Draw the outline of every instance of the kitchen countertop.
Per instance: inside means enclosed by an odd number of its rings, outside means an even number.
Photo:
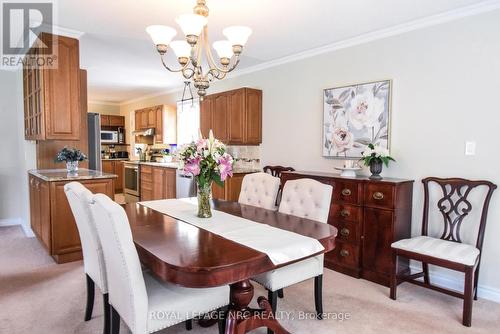
[[[117,178],[117,175],[113,174],[105,173],[99,171],[80,168],[77,173],[73,174],[68,173],[66,169],[56,169],[30,170],[28,173],[45,181],[51,182],[60,181],[72,181],[85,180],[102,179]]]
[[[131,160],[126,162],[130,164],[135,164],[151,166],[156,167],[170,168],[174,168],[177,169],[178,167],[178,162],[163,163],[153,162],[143,162],[135,160]],[[262,170],[261,169],[251,168],[234,168],[233,171],[234,174],[245,174],[258,172],[262,172]]]
[[[129,158],[111,158],[107,159],[105,158],[101,158],[102,161],[129,161]]]

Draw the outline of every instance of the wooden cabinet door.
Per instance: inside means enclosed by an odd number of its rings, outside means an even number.
[[[227,121],[228,113],[228,95],[223,93],[224,94],[219,94],[215,95],[214,101],[214,105],[212,119],[212,129],[215,137],[225,143],[229,142],[228,141]]]
[[[146,127],[149,128],[154,128],[156,125],[156,108],[154,107],[147,109],[147,116]]]
[[[141,129],[141,119],[142,115],[140,110],[136,110],[135,113],[135,130],[137,131]]]
[[[227,93],[227,102],[228,106],[227,113],[227,139],[229,144],[241,144],[245,143],[245,129],[246,125],[245,112],[245,98],[244,94],[245,92],[244,88],[239,90],[233,91]]]
[[[125,117],[121,116],[110,115],[109,117],[108,115],[109,125],[109,126],[120,127],[124,127],[125,125]]]
[[[368,270],[370,271],[389,275],[392,269],[391,245],[394,239],[393,232],[393,211],[373,208],[364,208],[364,227],[363,232],[364,236],[362,240],[363,247],[362,252],[362,264],[363,270]]]
[[[30,221],[31,227],[34,233],[40,238],[40,198],[39,185],[40,181],[35,177],[31,177],[30,182]]]
[[[222,187],[218,185],[215,183],[213,183],[212,186],[212,197],[215,199],[226,200],[226,185],[225,185]]]
[[[156,167],[152,169],[152,194],[153,200],[157,200],[164,199],[165,197],[165,172],[164,174],[165,169],[161,167]]]
[[[158,106],[153,110],[155,114],[154,120],[155,124],[151,127],[155,127],[155,142],[158,143],[162,143],[166,144],[168,143],[164,143],[164,135],[163,122],[164,124],[163,106]]]
[[[118,175],[117,176],[115,180],[115,193],[120,193],[123,191],[124,175],[124,163],[121,161],[115,161],[114,164],[114,174]]]
[[[100,118],[101,126],[110,126],[110,116],[106,115],[100,115]]]
[[[175,199],[176,197],[176,169],[171,168],[167,168],[166,170],[165,168],[165,194],[164,194],[166,199]]]
[[[250,89],[246,89],[246,114],[245,112],[246,119],[244,120],[246,127],[246,131],[245,144],[254,144],[254,145],[262,143],[262,91]]]
[[[40,208],[39,212],[40,218],[39,217],[40,232],[40,236],[42,241],[46,248],[50,251],[51,249],[51,232],[50,209],[50,195],[49,184],[46,182],[40,182],[39,191],[39,198]]]
[[[53,35],[43,34],[42,40],[49,43],[53,43],[53,39],[57,37],[58,61],[57,69],[44,70],[44,96],[45,98],[44,111],[46,123],[46,139],[59,140],[80,140],[81,111],[80,98],[80,77],[79,54],[79,41],[75,39],[60,36],[54,37]]]
[[[114,174],[114,163],[115,162],[111,161],[102,160],[102,172],[107,173]]]
[[[242,183],[243,179],[246,174],[235,174],[234,176],[226,180],[226,200],[231,201],[237,202],[238,201]]]
[[[203,136],[203,137],[207,138],[209,133],[210,129],[212,129],[212,123],[214,104],[214,99],[213,94],[212,96],[208,96],[201,102],[200,109],[200,129]]]

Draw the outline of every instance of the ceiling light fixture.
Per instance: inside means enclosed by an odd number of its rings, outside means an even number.
[[[151,37],[160,55],[163,66],[171,72],[180,72],[185,79],[192,81],[201,99],[206,95],[206,91],[214,79],[223,80],[229,72],[234,70],[239,63],[243,48],[252,32],[250,28],[242,26],[232,26],[224,29],[223,33],[228,40],[217,41],[212,44],[219,57],[220,67],[216,62],[213,56],[209,41],[207,28],[209,10],[206,4],[206,0],[197,0],[197,4],[194,8],[194,14],[188,14],[180,15],[176,20],[185,36],[185,40],[172,41],[177,33],[175,29],[167,26],[153,25],[146,28],[147,32]],[[181,67],[177,69],[172,69],[165,63],[164,56],[170,47],[173,50]],[[204,53],[209,69],[204,70],[202,66]]]

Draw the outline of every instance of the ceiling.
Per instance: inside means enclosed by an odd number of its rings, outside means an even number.
[[[209,27],[211,41],[222,39],[222,28],[231,25],[247,25],[253,29],[253,33],[245,49],[239,69],[249,67],[348,39],[361,35],[467,6],[485,2],[478,0],[273,0],[208,0],[207,4],[210,10]],[[113,1],[91,0],[64,0],[56,2],[57,20],[56,25],[83,32],[80,42],[81,67],[88,69],[89,100],[120,103],[147,95],[159,94],[183,84],[179,74],[170,73],[162,68],[157,52],[145,31],[145,27],[152,24],[161,24],[173,26],[178,30],[177,40],[183,37],[174,20],[179,14],[191,12],[196,0],[125,0]]]

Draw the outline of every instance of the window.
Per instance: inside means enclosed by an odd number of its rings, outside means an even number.
[[[181,145],[186,144],[198,139],[198,135],[200,126],[200,107],[199,100],[195,99],[177,103],[177,145]]]

